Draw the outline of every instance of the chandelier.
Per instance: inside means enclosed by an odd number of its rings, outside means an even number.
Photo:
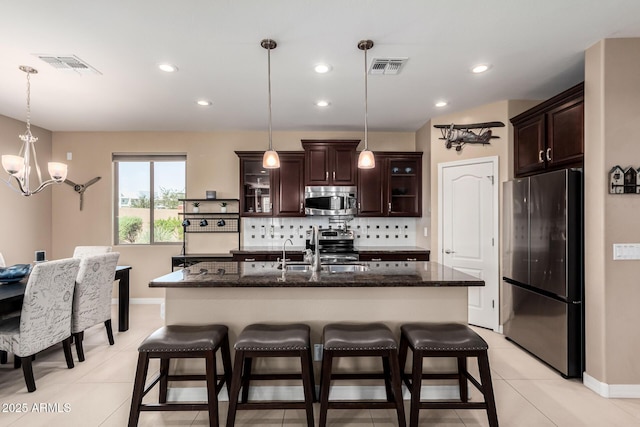
[[[18,155],[2,155],[2,165],[5,171],[10,175],[5,183],[15,191],[24,196],[28,196],[38,193],[51,184],[63,183],[67,175],[67,165],[63,163],[53,162],[48,162],[48,169],[51,179],[43,182],[35,148],[35,143],[39,138],[32,136],[30,118],[31,113],[30,102],[30,74],[37,74],[37,70],[31,67],[22,65],[18,68],[27,74],[27,110],[26,133],[18,136],[23,142]],[[31,157],[33,157],[33,161],[40,185],[34,190],[30,189]]]

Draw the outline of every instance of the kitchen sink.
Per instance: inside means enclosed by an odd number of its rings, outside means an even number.
[[[369,270],[369,266],[365,264],[335,264],[325,264],[321,265],[321,272],[336,273],[363,272]],[[286,265],[286,271],[295,272],[311,272],[313,267],[309,264],[296,264],[292,263]]]
[[[368,271],[370,266],[363,264],[329,264],[327,265],[322,265],[321,267],[322,271],[327,271],[331,273],[359,272]]]

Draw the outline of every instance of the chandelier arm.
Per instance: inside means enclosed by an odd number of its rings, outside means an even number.
[[[22,186],[22,181],[16,177],[12,175],[9,175],[9,178],[5,181],[4,179],[3,181],[10,189],[21,195],[27,196],[31,194],[27,191],[25,191],[23,184]],[[11,178],[15,179],[18,188],[16,188],[16,186],[12,184],[12,182]]]
[[[54,184],[57,184],[58,182],[52,179],[50,179],[40,184],[35,190],[30,192],[30,194],[36,194],[43,190],[47,187]]]
[[[33,155],[33,162],[34,162],[38,178],[39,184],[43,183],[41,171],[37,160],[37,156],[35,148],[35,142],[31,142],[27,144],[31,147],[31,151]],[[28,181],[26,183],[27,188],[29,188]]]

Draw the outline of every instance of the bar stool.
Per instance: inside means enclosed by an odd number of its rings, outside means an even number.
[[[418,426],[419,409],[486,409],[490,426],[497,427],[498,422],[488,358],[488,345],[481,337],[466,325],[453,323],[410,323],[401,326],[401,337],[399,354],[401,371],[405,382],[411,393],[410,422],[410,427]],[[460,397],[460,401],[420,401],[421,379],[458,379]],[[457,373],[423,373],[423,361],[424,357],[457,357]],[[481,384],[467,371],[467,357],[477,357]],[[484,402],[468,402],[468,379],[484,396]],[[413,365],[410,381],[408,374],[403,374],[409,347],[413,354]]]
[[[401,386],[401,373],[398,360],[397,343],[393,334],[387,326],[381,323],[353,324],[333,323],[325,326],[323,331],[324,343],[323,359],[321,377],[320,415],[320,427],[326,427],[328,409],[396,409],[399,427],[406,426]],[[387,401],[373,400],[347,401],[329,401],[329,393],[332,380],[344,380],[347,379],[384,379]],[[383,373],[336,373],[332,372],[333,359],[340,357],[373,357],[382,357]]]
[[[209,411],[209,425],[215,427],[219,426],[218,415],[218,403],[217,396],[225,382],[229,385],[232,377],[230,351],[228,337],[228,328],[223,325],[168,325],[157,330],[144,340],[138,349],[139,355],[134,385],[128,426],[133,427],[137,426],[141,411]],[[167,403],[168,381],[195,381],[206,379],[208,402],[199,404],[187,403]],[[204,358],[206,362],[206,375],[169,375],[169,363],[171,358]],[[159,374],[145,390],[145,383],[150,358],[161,358],[160,370]],[[159,404],[142,404],[142,398],[159,382]],[[216,353],[220,349],[224,371],[223,377],[218,381],[216,371]]]
[[[315,390],[310,341],[310,327],[305,324],[253,324],[244,328],[238,337],[234,346],[235,350],[234,372],[229,397],[229,407],[227,417],[227,427],[234,427],[236,410],[287,409],[305,409],[308,427],[314,427],[313,404],[315,397]],[[304,401],[272,401],[248,402],[250,384],[251,380],[287,380],[294,379],[302,380],[304,393]],[[255,374],[252,370],[252,360],[258,357],[299,357],[301,364],[301,373],[294,373]],[[238,403],[241,385],[242,389],[241,401]]]

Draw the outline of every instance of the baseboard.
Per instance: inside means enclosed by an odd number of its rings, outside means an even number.
[[[329,400],[386,400],[385,386],[331,386]],[[260,401],[271,400],[304,400],[303,386],[251,386],[248,400]],[[176,402],[201,401],[207,401],[206,387],[186,387],[184,388],[169,388],[168,393],[168,400]],[[447,400],[459,399],[459,390],[457,385],[439,385],[435,386],[423,386],[421,390],[421,398],[428,400],[442,399]],[[218,397],[219,401],[228,401],[228,394],[225,386]],[[409,392],[403,385],[403,400],[410,400]]]
[[[154,305],[152,304],[159,305],[164,304],[165,300],[165,298],[130,298],[129,302],[132,306],[133,304],[148,305]],[[118,305],[118,298],[112,298],[112,304],[117,305]]]
[[[586,373],[583,373],[583,383],[585,386],[599,395],[606,398],[640,398],[640,384],[615,384],[611,385],[599,381]]]

